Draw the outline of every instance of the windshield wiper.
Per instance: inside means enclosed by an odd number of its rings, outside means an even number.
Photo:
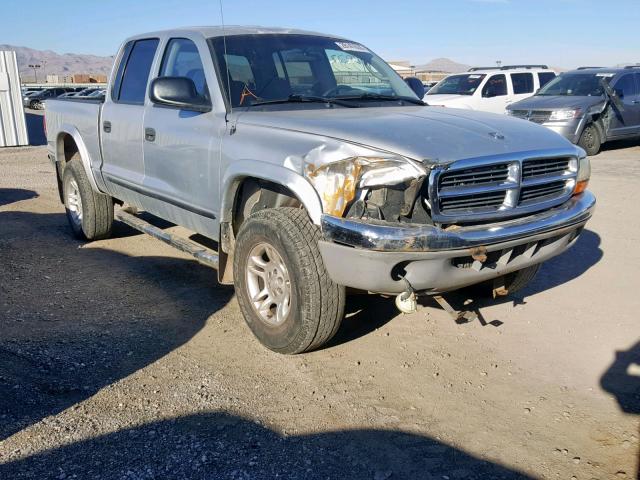
[[[330,98],[318,96],[313,96],[297,95],[293,94],[288,97],[283,99],[265,100],[252,103],[250,106],[254,106],[271,105],[291,103],[323,103],[331,105],[335,104],[349,108],[357,108],[357,106],[350,103],[341,101],[341,99]]]
[[[414,104],[419,105],[426,106],[427,104],[423,101],[417,98],[398,96],[380,94],[370,93],[366,93],[361,95],[355,96],[351,96],[337,97],[341,100],[367,100],[398,101],[403,101]]]

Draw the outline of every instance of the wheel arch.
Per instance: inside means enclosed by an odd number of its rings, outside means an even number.
[[[235,236],[246,214],[245,208],[249,200],[259,209],[296,206],[304,209],[313,223],[319,226],[322,213],[320,198],[311,184],[299,174],[285,167],[255,160],[240,160],[232,164],[225,173],[222,180],[223,190],[220,214],[220,238],[218,280],[224,284],[233,284],[233,273],[231,268],[235,246]]]
[[[101,193],[91,170],[91,158],[88,150],[84,142],[80,133],[75,126],[68,125],[63,125],[58,133],[56,137],[56,162],[58,173],[60,179],[66,163],[72,159],[76,153],[79,157],[92,188],[98,193]]]

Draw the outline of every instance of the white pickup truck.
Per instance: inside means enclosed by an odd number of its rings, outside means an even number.
[[[434,295],[483,282],[500,295],[517,290],[533,277],[540,263],[562,252],[573,244],[592,214],[596,199],[586,190],[591,170],[584,151],[546,128],[504,116],[424,106],[420,81],[405,82],[383,60],[358,42],[332,36],[286,29],[203,27],[147,33],[126,40],[119,51],[104,100],[55,99],[47,103],[46,122],[49,157],[55,164],[60,193],[72,230],[80,239],[95,240],[109,237],[114,217],[194,255],[198,260],[217,268],[220,282],[233,283],[244,318],[258,339],[274,352],[299,353],[323,346],[336,332],[343,317],[346,287],[368,292],[397,295],[397,303],[405,312],[414,309],[416,294]],[[177,238],[134,215],[140,209],[218,242],[216,252],[185,238]]]

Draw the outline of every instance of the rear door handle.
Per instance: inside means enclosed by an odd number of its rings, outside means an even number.
[[[111,122],[105,120],[103,123],[103,128],[104,132],[109,133],[111,132]]]
[[[633,104],[640,104],[640,100],[635,100],[634,99]]]
[[[155,129],[151,128],[145,128],[145,140],[151,142],[153,142],[154,141],[156,137],[156,133]]]

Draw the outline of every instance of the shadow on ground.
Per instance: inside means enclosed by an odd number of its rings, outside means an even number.
[[[637,136],[633,138],[626,139],[620,140],[610,141],[604,144],[601,149],[603,151],[617,150],[622,149],[635,147],[640,145],[640,140]],[[597,155],[595,158],[597,161]]]
[[[65,214],[37,214],[22,212],[0,212],[0,386],[0,441],[47,416],[53,415],[91,396],[104,387],[135,372],[161,358],[188,341],[203,327],[208,317],[226,305],[233,293],[232,289],[217,285],[214,271],[193,261],[169,257],[140,256],[133,257],[94,246],[88,247],[70,237]]]
[[[601,239],[598,234],[590,230],[585,229],[570,249],[562,254],[543,263],[538,273],[531,283],[521,290],[509,295],[493,299],[488,296],[490,288],[485,289],[487,295],[483,296],[479,294],[479,290],[473,287],[448,294],[447,297],[455,309],[472,311],[477,314],[480,322],[484,326],[490,326],[499,327],[504,323],[497,319],[489,320],[484,317],[481,309],[487,306],[505,303],[511,303],[515,305],[526,304],[527,297],[561,286],[581,276],[600,261],[604,254],[600,247]],[[429,305],[435,305],[434,300],[429,300]],[[460,320],[461,324],[466,322]]]
[[[47,143],[44,127],[44,115],[32,113],[26,110],[25,115],[26,123],[29,141],[29,145],[36,146],[46,145]]]
[[[15,479],[29,478],[172,479],[176,478],[201,479],[223,478],[228,479],[373,479],[377,480],[392,479],[517,479],[530,478],[521,473],[477,458],[430,438],[397,431],[363,430],[329,432],[303,436],[284,437],[251,421],[223,413],[204,413],[157,422],[72,444],[0,466],[0,478]]]
[[[25,189],[13,188],[0,188],[0,207],[6,205],[17,202],[34,198],[38,197],[38,194],[34,191]]]
[[[600,383],[603,390],[613,395],[622,411],[628,414],[636,415],[640,415],[640,341],[626,351],[617,351],[614,362],[602,377]],[[639,453],[637,478],[640,479],[640,455]]]
[[[526,304],[526,297],[560,286],[581,276],[603,258],[603,252],[600,247],[601,240],[598,234],[589,230],[584,230],[574,245],[566,252],[544,263],[535,279],[524,289],[514,294],[494,299],[481,296],[478,288],[471,288],[445,294],[446,299],[457,311],[470,311],[475,313],[483,326],[500,327],[504,323],[498,319],[486,319],[481,311],[483,307],[503,303]],[[378,296],[354,295],[347,298],[346,316],[335,338],[330,342],[329,347],[349,342],[372,332],[394,319],[399,313],[392,298],[383,298]],[[440,309],[435,300],[427,296],[419,298],[419,304],[425,307]],[[469,323],[465,320],[459,320],[459,324]],[[488,294],[491,291],[484,288]]]

